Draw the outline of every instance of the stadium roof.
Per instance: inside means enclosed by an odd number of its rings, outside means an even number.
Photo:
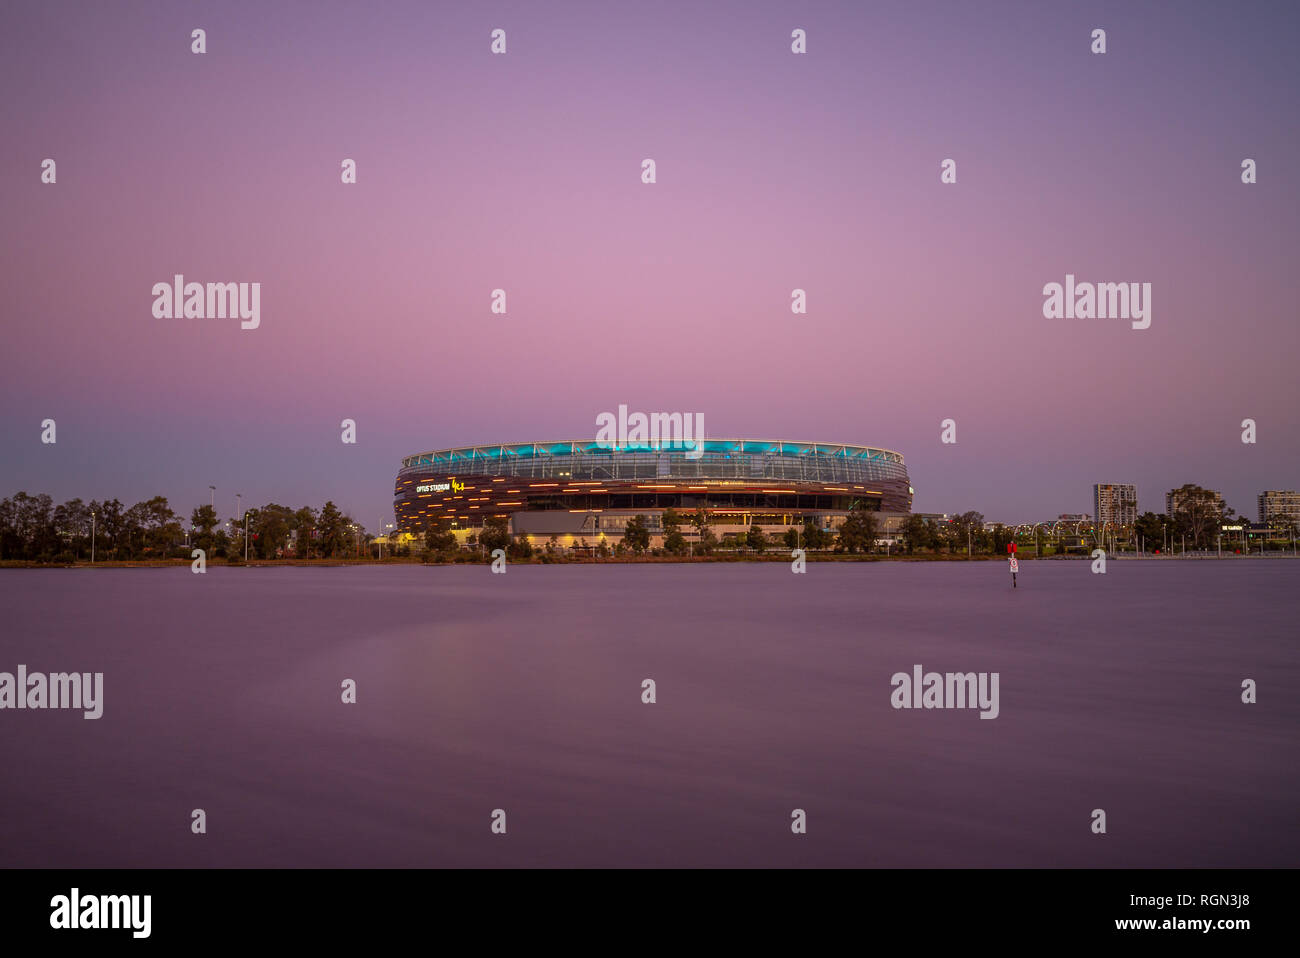
[[[435,450],[406,457],[403,462],[404,468],[427,464],[497,459],[538,458],[561,456],[664,452],[681,453],[701,449],[704,454],[738,455],[823,456],[845,459],[881,460],[903,463],[902,454],[892,450],[851,444],[749,439],[705,439],[701,441],[628,443],[615,447],[599,443],[594,439],[478,445]]]

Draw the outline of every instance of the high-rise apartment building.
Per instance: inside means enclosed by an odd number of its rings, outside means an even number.
[[[1293,490],[1274,490],[1261,492],[1258,497],[1258,514],[1259,522],[1269,524],[1275,521],[1287,522],[1300,526],[1300,494]]]
[[[1093,488],[1094,492],[1094,511],[1093,518],[1096,523],[1108,522],[1121,525],[1129,525],[1135,523],[1137,516],[1137,505],[1136,486],[1132,484],[1095,484]]]

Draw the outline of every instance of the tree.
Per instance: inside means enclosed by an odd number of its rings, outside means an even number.
[[[973,552],[976,545],[981,544],[984,538],[984,515],[974,511],[968,511],[953,518],[949,524],[950,543],[959,550],[969,545]]]
[[[799,548],[801,544],[801,537],[798,529],[791,527],[784,532],[783,540],[786,548],[792,551]]]
[[[942,523],[932,519],[926,519],[927,545],[937,556],[950,541],[950,523],[946,522]]]
[[[910,514],[904,523],[902,529],[902,537],[906,551],[909,555],[919,550],[927,547],[930,543],[932,536],[931,532],[925,520],[920,515]]]
[[[711,523],[710,518],[705,507],[701,504],[697,509],[690,521],[695,528],[702,544],[706,535],[711,529]],[[716,546],[716,535],[712,538]]]
[[[178,517],[170,508],[167,499],[161,495],[130,507],[124,517],[126,527],[127,551],[135,555],[166,556],[170,550],[171,545],[179,539],[182,533]]]
[[[855,503],[839,530],[838,545],[850,554],[859,551],[866,553],[870,552],[874,546],[877,530],[877,519],[875,513],[868,510],[862,503]]]
[[[444,558],[457,551],[457,541],[455,535],[450,531],[449,522],[446,518],[436,518],[430,520],[425,526],[425,546],[424,561],[430,561],[436,558]]]
[[[1153,512],[1142,512],[1134,525],[1134,529],[1144,550],[1150,552],[1160,549],[1165,541],[1165,517]]]
[[[1185,535],[1192,540],[1193,547],[1198,548],[1209,545],[1211,539],[1217,537],[1224,518],[1224,503],[1214,491],[1191,484],[1187,484],[1171,492],[1173,508],[1171,537]]]
[[[334,558],[344,550],[348,541],[351,522],[340,511],[332,501],[327,501],[322,508],[316,521],[316,525],[321,554],[323,558]]]
[[[83,547],[88,550],[91,530],[91,509],[77,497],[53,509],[52,519],[57,538],[68,547],[74,558],[78,557]]]
[[[251,532],[254,536],[252,547],[260,559],[269,559],[282,555],[288,546],[293,516],[293,511],[282,505],[271,503],[256,512],[256,521],[250,523]]]
[[[479,542],[489,555],[497,549],[504,549],[510,544],[509,519],[504,516],[494,516],[486,518],[479,536]]]
[[[40,559],[52,557],[59,547],[53,519],[53,505],[51,497],[45,494],[30,496],[24,492],[19,492],[13,498],[11,507],[12,511],[13,534],[19,557],[29,559]]]
[[[627,522],[622,540],[622,545],[639,555],[649,548],[650,536],[647,517],[643,515],[638,514]]]
[[[313,549],[313,541],[317,535],[317,514],[311,507],[302,507],[295,511],[290,520],[290,527],[296,535],[295,557],[310,559]]]
[[[700,531],[710,526],[711,524],[706,508],[701,505],[696,510],[691,519],[692,524]]]
[[[831,544],[832,536],[815,523],[812,518],[807,518],[804,524],[802,537],[804,547],[809,551],[825,549]]]
[[[682,517],[673,508],[669,508],[664,511],[661,521],[665,535],[664,542],[664,548],[669,554],[678,556],[685,555],[688,550],[687,542],[681,532]]]
[[[1013,533],[1002,525],[998,523],[987,537],[990,545],[991,551],[995,554],[1001,554],[1007,551],[1007,547],[1013,539]]]
[[[213,550],[215,536],[213,531],[217,525],[218,519],[214,509],[209,504],[194,508],[191,517],[191,525],[195,532],[192,541],[193,546],[201,549],[210,554]]]
[[[712,554],[717,547],[718,543],[717,537],[711,527],[706,524],[701,531],[699,539],[695,545],[695,551],[697,555],[707,556]]]
[[[746,545],[756,553],[760,553],[764,552],[767,546],[767,539],[760,525],[754,522],[751,526],[746,535]]]
[[[510,542],[505,546],[508,556],[513,559],[528,559],[532,557],[534,550],[532,544],[526,536],[520,536],[512,542]]]
[[[17,533],[16,506],[10,498],[0,499],[0,559],[16,559],[21,557],[22,545]]]

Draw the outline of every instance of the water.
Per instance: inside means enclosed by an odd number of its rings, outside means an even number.
[[[522,566],[494,576],[484,567],[161,570],[0,571],[0,671],[103,671],[104,718],[89,722],[73,711],[0,710],[0,866],[1294,866],[1299,863],[1300,671],[1295,624],[1300,561],[1231,561],[1111,561],[1107,576],[1090,574],[1088,562],[1025,562],[1015,592],[1003,563],[813,564],[799,577],[784,564]],[[971,710],[893,710],[889,677],[918,663],[938,671],[1000,672],[1000,716],[990,722]],[[1240,703],[1242,679],[1257,680],[1259,704]],[[193,808],[207,811],[208,834],[190,834]],[[790,833],[793,808],[807,810],[808,834]],[[357,680],[358,704],[341,704],[340,682]],[[1090,833],[1092,809],[1106,810],[1108,834]],[[641,704],[642,679],[657,681],[657,704]],[[507,835],[490,833],[490,814],[506,811]]]

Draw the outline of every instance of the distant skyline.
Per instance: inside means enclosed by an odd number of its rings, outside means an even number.
[[[4,369],[0,382],[0,498],[19,492],[134,502],[161,493],[183,514],[215,497],[223,520],[236,503],[336,504],[370,528],[392,521],[392,484],[403,457],[433,448],[596,434],[595,416],[617,406],[702,413],[708,434],[880,445],[904,454],[919,512],[978,512],[1008,523],[1091,511],[1094,482],[1135,483],[1140,511],[1162,512],[1166,491],[1191,482],[1220,491],[1234,510],[1251,517],[1260,491],[1300,487],[1295,264],[1300,258],[1300,189],[1290,163],[1300,152],[1300,84],[1292,49],[1300,8],[1271,4],[733,3],[435,5],[412,0],[368,8],[306,4],[7,3],[0,12],[0,156]],[[1151,327],[1116,320],[1043,318],[1044,286],[1072,274],[1081,281],[1151,283]],[[260,282],[260,322],[154,318],[152,286],[179,273],[198,282]],[[489,53],[489,32],[507,30],[508,54]],[[1108,52],[1089,53],[1092,28],[1107,30]],[[807,30],[808,54],[789,52],[793,28]],[[357,160],[357,184],[339,182],[343,158]],[[791,315],[794,288],[807,290],[808,314]],[[207,30],[207,53],[189,52],[193,28]],[[957,161],[957,184],[939,183],[943,159]],[[40,183],[44,158],[58,161],[57,184]],[[1258,183],[1241,184],[1240,162],[1257,161]],[[342,419],[357,421],[357,444],[340,442]],[[940,443],[942,420],[957,421],[957,444]],[[488,309],[496,288],[509,293],[505,316]],[[40,443],[44,419],[57,421],[57,444]],[[1244,418],[1257,421],[1257,443],[1240,442]],[[645,157],[657,162],[655,185],[640,182]]]

